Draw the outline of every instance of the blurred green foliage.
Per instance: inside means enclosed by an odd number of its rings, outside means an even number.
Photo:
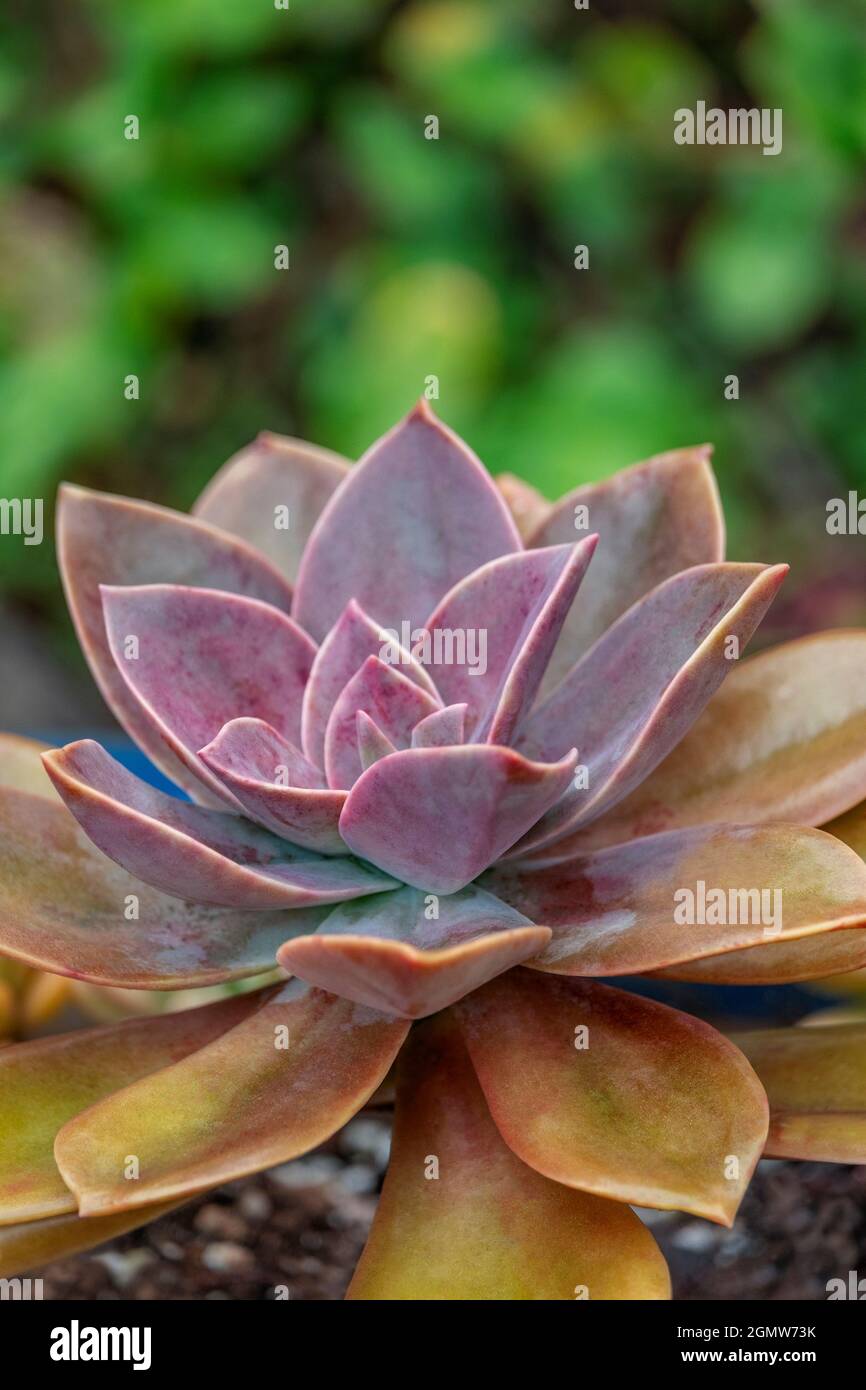
[[[594,0],[585,12],[559,0],[293,0],[282,10],[270,0],[47,0],[38,7],[8,0],[0,56],[0,289],[4,310],[0,332],[0,496],[52,495],[61,476],[186,507],[217,466],[261,428],[297,433],[355,457],[438,376],[440,413],[472,442],[493,471],[517,471],[552,495],[662,449],[712,438],[737,548],[764,535],[767,518],[815,490],[822,498],[866,475],[866,295],[863,173],[866,148],[866,49],[860,0],[672,0],[631,5]],[[784,108],[784,152],[769,159],[756,147],[675,146],[672,112],[701,98],[710,105]],[[55,584],[48,546],[26,554],[0,547],[0,582],[41,603]],[[737,373],[741,399],[725,401],[722,382]],[[140,400],[124,398],[127,374],[140,376]],[[274,246],[290,247],[290,269],[275,269]],[[589,246],[589,269],[574,269],[575,245]],[[140,139],[124,139],[126,116],[138,116]],[[439,139],[425,139],[425,119],[438,117]]]

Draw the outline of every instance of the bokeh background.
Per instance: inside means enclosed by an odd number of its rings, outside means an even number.
[[[270,0],[7,0],[0,56],[0,297],[0,497],[44,497],[47,531],[61,477],[186,508],[222,461],[264,428],[304,436],[355,457],[438,376],[440,413],[468,438],[493,471],[517,471],[552,496],[668,447],[713,440],[735,558],[794,560],[794,571],[765,636],[866,619],[864,540],[827,537],[826,501],[866,482],[866,202],[866,20],[862,0],[594,0],[585,12],[565,0],[294,0],[281,10]],[[7,672],[0,721],[27,731],[106,719],[74,649],[49,535],[41,548],[0,536],[0,638]],[[772,159],[756,148],[675,146],[672,112],[701,98],[710,105],[784,108],[784,152]],[[724,378],[739,376],[740,400],[725,400]],[[589,246],[589,269],[574,269],[575,245]],[[289,246],[290,269],[274,269],[277,244]],[[138,116],[140,139],[124,139],[124,118]],[[123,395],[128,374],[140,377],[139,400]],[[439,118],[439,140],[423,138],[428,115]]]

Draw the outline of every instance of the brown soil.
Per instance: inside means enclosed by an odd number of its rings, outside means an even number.
[[[53,1264],[41,1271],[46,1299],[239,1299],[333,1300],[342,1298],[370,1226],[387,1157],[389,1127],[384,1118],[363,1116],[352,1123],[331,1146],[297,1162],[205,1195],[159,1221],[93,1252]],[[678,1300],[824,1300],[828,1280],[858,1269],[866,1275],[866,1167],[766,1162],[760,1166],[733,1231],[675,1213],[643,1212],[669,1261]]]

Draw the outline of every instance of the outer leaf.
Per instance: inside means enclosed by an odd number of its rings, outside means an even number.
[[[778,952],[781,963],[792,939],[866,925],[866,866],[845,846],[822,831],[793,826],[742,826],[716,825],[671,832],[535,868],[500,865],[484,876],[481,884],[535,922],[552,927],[554,938],[533,966],[553,973],[596,976],[635,974],[689,962],[688,979],[695,962],[752,947],[746,954]],[[723,896],[719,910],[710,895],[720,890]]]
[[[177,1203],[164,1203],[106,1217],[82,1219],[76,1212],[42,1220],[0,1227],[0,1278],[9,1278],[29,1270],[38,1269],[51,1261],[64,1258],[88,1250],[157,1219],[175,1207]]]
[[[181,1059],[235,1025],[256,1006],[256,994],[246,994],[202,1008],[129,1021],[107,1027],[84,1030],[6,1048],[0,1051],[0,1226],[42,1218],[76,1210],[75,1199],[59,1175],[53,1156],[54,1137],[61,1126],[83,1109],[121,1087]]]
[[[537,532],[553,510],[553,505],[534,487],[515,475],[504,473],[496,475],[495,482],[500,491],[513,518],[521,539],[525,544]]]
[[[291,742],[299,743],[301,700],[315,654],[315,647],[292,619],[268,604],[215,591],[153,584],[137,588],[103,588],[105,625],[111,652],[131,692],[166,744],[209,788],[237,807],[236,799],[196,755],[232,718],[244,716],[261,718]]]
[[[272,968],[278,947],[295,932],[316,930],[324,909],[264,912],[209,909],[167,897],[132,877],[94,848],[65,808],[42,797],[0,788],[0,952],[39,968],[99,984],[145,989],[181,989],[216,984],[261,973]]]
[[[592,557],[598,537],[592,536],[575,546],[561,546],[503,556],[472,572],[448,593],[426,623],[426,639],[435,658],[437,641],[444,649],[447,658],[453,656],[451,634],[475,632],[484,643],[483,664],[447,660],[430,666],[439,690],[448,704],[467,703],[467,720],[472,740],[509,744],[521,719],[532,705],[559,634]]]
[[[325,771],[331,788],[351,788],[364,771],[358,743],[358,714],[362,712],[370,716],[381,732],[397,748],[408,748],[415,725],[438,708],[438,702],[395,668],[371,655],[345,687],[335,704],[328,722],[325,739]]]
[[[345,841],[357,854],[413,886],[439,893],[456,893],[494,861],[561,796],[571,777],[575,760],[574,754],[555,764],[531,763],[511,750],[488,744],[400,751],[373,764],[353,786],[341,817],[340,830]]]
[[[497,1128],[518,1157],[552,1180],[620,1201],[689,1212],[730,1226],[765,1143],[768,1119],[767,1101],[760,1083],[740,1052],[709,1025],[666,1006],[592,982],[547,978],[518,969],[493,981],[457,1006],[464,1036]]]
[[[398,657],[400,673],[436,699],[437,693],[430,676],[405,648],[369,617],[354,600],[350,600],[342,614],[327,635],[317,653],[304,694],[302,710],[302,743],[307,757],[321,769],[325,764],[325,733],[331,713],[340,694],[370,656],[382,657],[383,650]]]
[[[522,850],[548,846],[601,815],[643,781],[683,737],[734,664],[730,650],[740,651],[760,622],[788,569],[784,566],[722,565],[701,567],[678,574],[636,604],[575,667],[549,699],[529,718],[518,745],[529,756],[548,760],[577,743],[588,772],[588,789],[574,788],[518,848]]]
[[[64,485],[60,492],[57,517],[58,557],[69,606],[80,642],[102,693],[113,711],[146,754],[174,780],[200,798],[204,796],[199,780],[165,743],[118,670],[107,644],[99,585],[135,585],[166,582],[217,589],[262,600],[288,612],[293,595],[290,587],[269,563],[243,543],[208,525],[164,508]]]
[[[288,437],[263,431],[254,442],[234,455],[217,473],[192,508],[196,516],[245,541],[266,557],[293,583],[307,539],[327,501],[346,475],[348,464],[340,455]]]
[[[293,609],[295,617],[320,642],[353,597],[382,625],[399,633],[404,620],[417,628],[456,581],[492,558],[521,548],[519,537],[502,498],[475,455],[435,417],[423,401],[406,419],[370,449],[334,495],[314,529],[300,566]]]
[[[309,763],[300,751],[281,737],[271,726],[260,720],[241,718],[229,722],[209,745],[199,751],[199,757],[231,791],[252,819],[294,842],[326,854],[345,854],[346,847],[339,834],[338,823],[345,800],[345,792],[328,789],[320,772]]]
[[[866,1163],[866,1022],[826,1025],[819,1028],[784,1028],[741,1034],[735,1040],[749,1058],[767,1090],[772,1115],[765,1153],[777,1157],[845,1163]]]
[[[93,741],[86,740],[46,755],[45,764],[58,790],[89,838],[107,855],[137,877],[167,893],[214,906],[252,909],[310,907],[380,891],[391,886],[389,880],[347,857],[329,858],[298,848],[234,815],[178,801],[132,775]]]
[[[702,983],[754,985],[791,983],[820,979],[866,966],[866,932],[859,926],[853,929],[834,930],[792,940],[783,939],[767,944],[685,962],[652,973],[664,978],[681,979]]]
[[[27,738],[9,734],[0,734],[0,785],[56,800],[57,795],[52,784],[43,767],[41,755],[50,749],[50,745]]]
[[[617,619],[650,590],[679,571],[724,559],[724,524],[718,493],[710,464],[709,445],[662,454],[619,473],[604,482],[579,488],[562,498],[526,541],[532,547],[572,542],[588,532],[598,532],[601,544],[579,602],[571,611],[551,663],[542,693],[550,693],[570,668]]]
[[[667,1299],[671,1286],[663,1259],[650,1234],[628,1207],[553,1183],[519,1161],[502,1140],[491,1118],[460,1037],[447,1014],[415,1028],[401,1059],[391,1161],[371,1233],[349,1290],[349,1299],[414,1301],[553,1300]]]
[[[54,1153],[62,1175],[77,1196],[82,1214],[102,1214],[191,1193],[294,1158],[325,1140],[356,1113],[383,1080],[405,1036],[409,1025],[292,981],[270,996],[253,1015],[218,1039],[178,1063],[112,1095],[68,1123],[58,1134]],[[138,1156],[141,1176],[137,1182],[125,1181],[123,1164],[127,1154]]]
[[[459,893],[439,899],[411,888],[335,909],[315,934],[302,943],[287,943],[277,957],[288,972],[336,993],[405,1017],[418,1018],[440,1010],[501,972],[539,952],[551,935],[473,884]]]
[[[735,668],[692,729],[646,784],[580,837],[583,844],[608,844],[667,829],[717,820],[786,821],[821,825],[866,797],[866,631],[833,631],[807,637],[764,652]]]

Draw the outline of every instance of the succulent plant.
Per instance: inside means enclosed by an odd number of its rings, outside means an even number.
[[[421,404],[350,469],[331,453],[267,434],[225,466],[188,517],[146,504],[66,487],[59,506],[58,552],[72,615],[99,686],[134,740],[191,799],[156,791],[87,739],[43,755],[52,784],[2,789],[0,952],[28,966],[109,987],[181,991],[258,977],[279,963],[290,978],[197,1007],[9,1047],[0,1056],[0,1260],[6,1274],[106,1239],[201,1191],[302,1154],[326,1140],[373,1098],[396,1094],[393,1153],[374,1224],[348,1296],[363,1299],[668,1298],[671,1286],[660,1250],[633,1207],[674,1208],[730,1225],[760,1154],[852,1161],[866,1158],[866,1026],[776,1029],[729,1040],[706,1023],[603,978],[648,976],[701,982],[782,983],[866,965],[866,812],[866,632],[833,632],[738,660],[784,577],[784,567],[723,562],[723,525],[707,448],[668,452],[551,504],[512,477],[497,488],[471,451]]]

